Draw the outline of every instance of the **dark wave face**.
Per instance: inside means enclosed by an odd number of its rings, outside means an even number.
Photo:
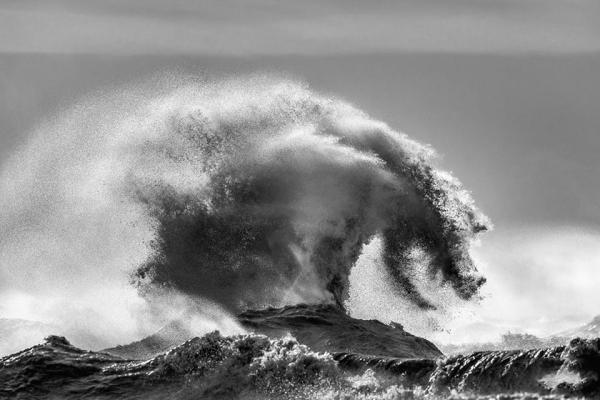
[[[420,292],[414,282],[415,268],[425,268],[428,279],[452,287],[461,299],[471,299],[485,280],[477,274],[468,250],[476,234],[489,228],[485,218],[475,207],[469,195],[454,178],[432,166],[433,151],[401,134],[344,102],[314,93],[305,87],[291,82],[256,78],[187,88],[186,102],[175,94],[175,105],[152,125],[161,140],[149,136],[138,151],[176,170],[188,172],[195,182],[183,182],[164,171],[145,181],[137,179],[133,170],[129,184],[138,201],[145,205],[155,222],[156,233],[151,257],[136,272],[136,279],[142,288],[148,289],[148,285],[168,285],[186,293],[208,298],[235,310],[302,302],[335,302],[342,307],[348,295],[348,276],[364,245],[376,235],[383,239],[384,263],[394,280],[397,294],[422,308],[434,308],[435,301]]]

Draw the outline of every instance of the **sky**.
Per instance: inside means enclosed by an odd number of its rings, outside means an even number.
[[[474,324],[485,325],[494,334],[514,327],[544,335],[581,323],[599,313],[600,295],[596,289],[600,284],[600,169],[600,2],[593,0],[466,0],[360,1],[141,1],[58,1],[0,0],[0,165],[24,142],[33,128],[87,94],[169,71],[215,76],[270,71],[304,80],[315,90],[339,96],[421,142],[430,143],[441,155],[440,165],[452,171],[471,190],[476,201],[495,224],[495,231],[484,237],[475,252],[488,279],[488,297],[472,318]]]
[[[435,0],[372,1],[340,0],[325,1],[309,0],[300,2],[271,0],[233,1],[206,0],[202,1],[176,0],[172,1],[148,0],[110,1],[69,0],[5,1],[0,8],[0,50],[16,52],[153,54],[157,53],[230,54],[316,54],[409,51],[470,52],[541,52],[572,53],[597,51],[600,47],[600,5],[594,0]]]

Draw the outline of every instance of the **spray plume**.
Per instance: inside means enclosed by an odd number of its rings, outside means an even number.
[[[376,237],[381,243],[382,268],[387,269],[399,301],[407,301],[422,309],[435,309],[436,299],[420,290],[412,276],[425,270],[428,281],[450,288],[462,299],[471,299],[485,280],[476,272],[468,250],[476,235],[490,226],[456,178],[434,166],[435,151],[408,138],[343,101],[314,93],[304,85],[284,79],[256,76],[211,82],[185,81],[120,90],[116,96],[102,95],[82,103],[41,127],[26,146],[3,167],[1,182],[0,292],[8,303],[31,314],[60,310],[71,316],[74,308],[85,307],[90,319],[111,326],[129,320],[120,330],[132,336],[158,308],[164,316],[166,296],[200,299],[223,311],[299,303],[336,303],[342,307],[348,297],[350,272],[365,245]],[[110,341],[124,340],[108,335]]]

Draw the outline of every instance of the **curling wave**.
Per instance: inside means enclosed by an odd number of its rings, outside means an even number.
[[[365,244],[376,238],[381,245],[381,267],[387,270],[398,297],[423,309],[434,309],[440,302],[431,290],[424,290],[419,282],[451,288],[462,300],[474,297],[485,280],[478,274],[468,251],[477,234],[490,228],[486,217],[477,210],[468,192],[448,173],[434,167],[435,152],[341,100],[315,93],[305,85],[280,78],[255,76],[210,82],[177,78],[94,96],[41,125],[28,144],[3,166],[0,182],[0,254],[0,302],[23,312],[14,316],[61,325],[77,344],[98,348],[148,334],[174,316],[168,305],[181,309],[181,296],[210,302],[211,307],[237,312],[250,308],[277,307],[300,303],[332,303],[343,307],[349,293],[349,275]],[[224,327],[228,321],[211,326],[229,334],[241,331]],[[79,327],[93,326],[77,338]],[[161,314],[151,327],[151,316]]]

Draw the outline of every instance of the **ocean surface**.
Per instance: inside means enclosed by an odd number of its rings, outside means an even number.
[[[184,322],[179,321],[141,341],[96,352],[76,348],[64,337],[50,336],[42,343],[0,359],[0,397],[20,399],[264,399],[407,399],[472,398],[523,399],[577,397],[598,398],[600,394],[600,339],[574,339],[567,346],[523,351],[486,351],[446,357],[430,342],[405,332],[400,325],[353,319],[334,306],[300,306],[244,312],[239,318],[242,324],[254,333],[226,337],[215,331],[204,336],[184,339],[188,333]]]

